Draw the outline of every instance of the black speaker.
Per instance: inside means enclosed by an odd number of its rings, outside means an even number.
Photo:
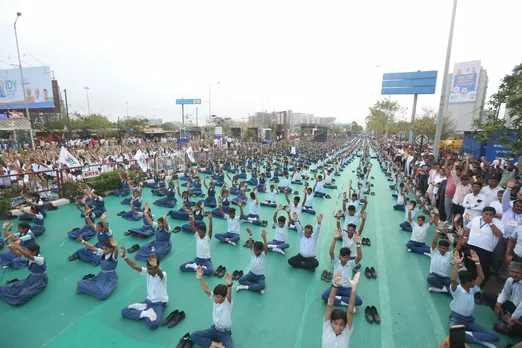
[[[264,129],[264,139],[267,140],[271,140],[272,136],[272,130],[270,129]]]

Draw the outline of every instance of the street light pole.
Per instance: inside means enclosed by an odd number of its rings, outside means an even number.
[[[206,122],[207,126],[212,116],[211,111],[211,86],[214,85],[220,84],[220,82],[217,82],[209,84],[209,110],[208,117]]]
[[[439,152],[439,145],[441,137],[444,114],[446,99],[446,95],[448,83],[448,79],[449,65],[451,57],[452,45],[456,14],[457,8],[457,4],[458,0],[454,0],[451,20],[449,36],[447,46],[446,58],[444,70],[442,88],[439,106],[435,137],[433,145],[433,154],[436,160],[438,160]]]
[[[84,87],[86,91],[87,102],[88,106],[88,114],[90,117],[91,113],[90,106],[89,95],[88,90],[89,92],[89,87]]]
[[[128,104],[128,102],[124,102],[126,103],[126,113],[127,119],[129,117]]]
[[[17,28],[16,26],[18,19],[21,15],[21,13],[17,11],[17,17],[14,23],[14,29],[17,51],[18,59],[21,78],[21,82],[23,91],[24,101],[26,112],[26,116],[30,123],[30,116],[27,99],[26,93],[25,82],[23,74],[23,70],[21,62],[18,39],[17,34]],[[31,126],[29,129],[32,149],[34,149],[34,143],[32,131],[32,130]]]

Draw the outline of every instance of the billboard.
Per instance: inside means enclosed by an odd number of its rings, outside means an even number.
[[[456,63],[454,66],[453,76],[450,91],[449,103],[462,103],[475,102],[477,93],[478,84],[481,68],[481,60],[476,61],[472,61],[460,63]]]
[[[24,108],[24,96],[23,89],[25,86],[28,108],[54,108],[54,98],[51,77],[51,72],[48,66],[43,67],[37,67],[23,68],[25,84],[22,83],[19,69],[14,69],[0,70],[0,109],[20,109]]]
[[[404,95],[427,94],[433,94],[435,93],[438,71],[417,71],[415,72],[384,73],[383,78],[381,92],[382,95]]]

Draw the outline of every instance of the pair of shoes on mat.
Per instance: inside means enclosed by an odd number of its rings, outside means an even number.
[[[372,279],[370,278],[376,279],[377,275],[376,276],[376,271],[374,267],[368,268],[370,267],[366,267],[365,270],[365,274],[367,278]]]
[[[180,311],[176,309],[172,312],[161,322],[161,326],[167,326],[171,328],[175,327],[178,323],[185,319],[186,316],[184,311]]]
[[[186,333],[180,340],[176,348],[192,348],[193,346],[193,344],[191,340],[190,339],[191,337],[189,333]]]
[[[239,270],[235,270],[232,275],[232,280],[238,280],[242,277],[243,277],[244,274],[242,270],[238,271]]]
[[[362,238],[362,242],[361,240],[362,245],[371,246],[371,242],[369,238]]]
[[[140,249],[140,246],[138,244],[134,244],[136,245],[133,245],[129,248],[127,250],[128,253],[133,253]]]
[[[68,257],[69,262],[70,261],[73,261],[78,259],[79,258],[77,254],[75,253],[73,254]]]
[[[172,230],[172,232],[177,233],[181,231],[182,229],[181,227],[177,226]]]
[[[215,270],[213,275],[219,277],[217,278],[222,278],[226,273],[226,267],[225,267],[221,265]]]
[[[324,270],[321,275],[321,279],[327,281],[327,282],[331,282],[333,277],[333,273],[332,272],[328,270]]]
[[[367,306],[365,309],[365,317],[367,321],[371,324],[373,323],[380,324],[380,317],[377,310],[375,306]]]

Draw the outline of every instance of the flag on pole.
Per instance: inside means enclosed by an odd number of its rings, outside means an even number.
[[[186,151],[188,157],[190,161],[194,163],[195,161],[194,154],[193,150],[191,146],[189,146]]]
[[[146,161],[142,152],[140,149],[138,149],[134,157],[135,161],[136,159],[138,164],[144,173],[145,172],[147,171],[147,166]]]
[[[69,167],[76,167],[81,166],[81,164],[66,148],[62,146],[60,151],[59,160],[58,162],[66,165]]]

